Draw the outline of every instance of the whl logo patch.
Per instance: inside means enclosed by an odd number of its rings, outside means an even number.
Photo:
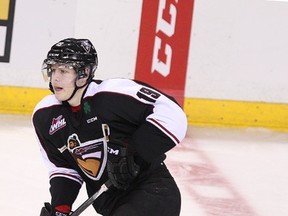
[[[66,122],[62,115],[58,116],[57,118],[53,118],[52,123],[50,127],[49,134],[51,135],[55,133],[57,131],[66,126]]]

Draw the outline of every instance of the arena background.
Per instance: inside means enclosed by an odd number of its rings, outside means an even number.
[[[288,3],[283,1],[247,0],[154,0],[110,0],[106,1],[96,0],[44,0],[40,1],[34,0],[19,1],[15,0],[0,0],[0,113],[30,115],[36,103],[45,95],[49,94],[46,83],[42,80],[41,69],[42,62],[51,46],[59,40],[70,37],[89,38],[94,44],[99,56],[99,65],[96,76],[100,79],[119,77],[143,80],[174,96],[183,107],[190,125],[237,127],[259,127],[280,130],[288,130],[288,93],[287,77],[288,63],[287,59],[288,41]]]

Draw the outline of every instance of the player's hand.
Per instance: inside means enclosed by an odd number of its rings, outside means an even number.
[[[133,155],[128,153],[127,148],[113,143],[113,144],[109,142],[108,145],[108,155],[107,168],[108,176],[111,182],[115,187],[119,189],[126,190],[137,176],[140,170],[140,166],[139,165],[135,163]]]
[[[51,205],[50,203],[44,203],[44,207],[42,207],[41,211],[40,216],[68,216],[70,212],[70,210],[65,210],[63,209],[62,211],[54,209]]]

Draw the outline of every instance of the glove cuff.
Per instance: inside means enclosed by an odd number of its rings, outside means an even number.
[[[69,214],[71,211],[71,206],[67,205],[60,205],[55,207],[56,213],[58,211],[62,213]]]
[[[71,206],[67,205],[60,205],[54,208],[52,207],[50,203],[44,203],[44,207],[41,210],[40,216],[68,216],[71,211]]]

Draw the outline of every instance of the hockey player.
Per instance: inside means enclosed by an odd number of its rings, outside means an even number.
[[[35,107],[32,118],[34,128],[43,158],[49,170],[51,201],[41,209],[41,216],[66,216],[71,214],[73,203],[77,197],[81,185],[85,182],[88,196],[94,195],[105,182],[109,181],[111,185],[108,190],[100,195],[93,204],[96,211],[101,215],[134,216],[174,216],[179,215],[181,203],[180,192],[173,178],[164,164],[165,154],[184,138],[187,128],[187,120],[185,114],[175,100],[146,84],[135,80],[125,79],[109,79],[102,81],[93,79],[98,63],[96,50],[88,39],[79,39],[69,38],[61,41],[52,46],[43,63],[42,72],[49,82],[49,86],[53,94],[45,97]]]

